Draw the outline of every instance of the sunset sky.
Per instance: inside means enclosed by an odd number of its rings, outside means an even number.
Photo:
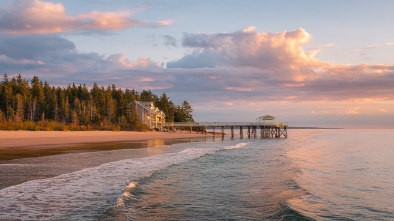
[[[0,70],[12,77],[20,73],[29,80],[35,75],[52,85],[64,87],[69,83],[86,84],[90,87],[95,82],[106,87],[110,84],[139,91],[151,89],[157,95],[165,93],[177,104],[186,99],[194,109],[194,119],[200,122],[213,121],[217,122],[252,121],[264,114],[276,115],[276,120],[289,122],[289,126],[354,127],[373,127],[394,128],[394,0],[329,0],[325,1],[307,0],[300,1],[288,0],[150,0],[66,0],[52,1],[30,0],[0,0]]]

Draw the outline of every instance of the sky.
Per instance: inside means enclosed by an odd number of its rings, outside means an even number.
[[[36,76],[52,85],[65,87],[69,84],[85,84],[92,88],[94,82],[105,87],[114,84],[121,89],[150,90],[159,96],[165,92],[177,105],[186,100],[193,106],[193,118],[199,122],[254,122],[257,117],[268,114],[276,117],[276,121],[288,122],[290,126],[334,127],[355,128],[394,128],[394,29],[392,25],[394,4],[393,0],[331,0],[327,1],[305,0],[300,1],[288,0],[123,0],[60,0],[56,1],[32,0],[0,0],[0,70],[12,77],[20,73],[26,80]]]

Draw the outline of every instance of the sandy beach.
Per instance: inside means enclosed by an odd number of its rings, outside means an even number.
[[[206,135],[196,133],[180,132],[175,133],[171,132],[142,132],[120,131],[0,131],[0,149],[9,148],[27,148],[25,147],[34,148],[46,148],[56,146],[67,146],[76,144],[106,142],[123,142],[134,141],[155,140],[187,138],[202,137]]]

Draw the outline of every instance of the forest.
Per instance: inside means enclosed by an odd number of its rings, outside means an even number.
[[[141,124],[135,110],[131,104],[135,101],[153,101],[155,106],[162,110],[166,115],[166,122],[193,122],[192,111],[192,107],[186,100],[179,105],[175,105],[165,93],[158,96],[154,94],[149,90],[145,90],[138,92],[133,89],[127,89],[123,90],[117,87],[113,84],[105,88],[94,83],[93,87],[90,89],[84,84],[75,85],[75,83],[70,84],[65,88],[57,87],[49,85],[46,81],[42,82],[37,75],[30,82],[19,75],[10,79],[6,73],[0,84],[0,130],[140,130],[147,130],[146,125]]]

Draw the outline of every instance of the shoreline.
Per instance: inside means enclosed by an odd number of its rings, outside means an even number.
[[[202,134],[183,132],[178,133],[170,132],[144,132],[122,131],[0,131],[0,149],[16,148],[25,147],[42,148],[46,146],[65,146],[77,144],[90,143],[115,142],[122,142],[141,141],[163,139],[195,138],[196,137],[205,137],[206,135]]]
[[[146,157],[179,151],[178,147],[171,146],[173,144],[191,142],[203,142],[211,138],[203,134],[189,133],[147,132],[124,132],[102,131],[76,132],[66,131],[0,131],[0,175],[3,179],[0,182],[0,189],[12,186],[33,180],[49,178],[63,174],[78,171],[86,168],[95,167],[105,163],[134,158]]]
[[[76,153],[122,149],[131,149],[148,147],[162,145],[169,145],[175,143],[182,142],[182,139],[187,139],[183,142],[191,142],[190,139],[207,137],[206,135],[194,133],[150,132],[109,131],[0,131],[0,164],[6,161],[16,159],[70,153]]]

